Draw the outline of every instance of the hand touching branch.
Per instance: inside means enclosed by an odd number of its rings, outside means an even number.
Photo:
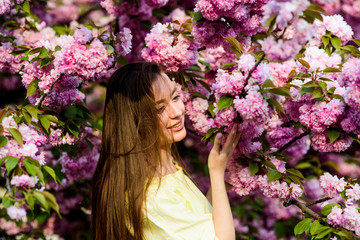
[[[216,236],[221,240],[235,240],[235,231],[232,214],[228,198],[225,184],[224,179],[224,175],[227,164],[232,155],[235,148],[240,138],[240,134],[237,130],[238,125],[235,124],[227,138],[225,143],[221,149],[222,134],[220,132],[215,138],[214,145],[209,155],[208,162],[212,192],[213,216],[214,225]]]

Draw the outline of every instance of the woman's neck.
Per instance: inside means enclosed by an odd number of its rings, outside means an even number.
[[[161,149],[160,151],[160,155],[161,159],[162,169],[159,169],[159,174],[163,176],[169,174],[176,172],[177,170],[173,162],[173,158],[171,153],[171,149]]]

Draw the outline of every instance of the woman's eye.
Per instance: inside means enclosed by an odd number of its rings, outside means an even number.
[[[180,97],[180,95],[176,95],[173,99],[174,100],[178,100]]]
[[[160,113],[162,113],[164,111],[165,107],[163,106],[158,108],[157,107],[157,112]]]

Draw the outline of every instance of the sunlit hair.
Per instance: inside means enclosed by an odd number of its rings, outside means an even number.
[[[152,179],[161,167],[161,162],[159,145],[160,139],[164,139],[155,105],[154,95],[152,86],[153,82],[160,78],[163,71],[160,66],[154,63],[131,63],[117,70],[112,76],[107,84],[105,107],[104,112],[101,151],[99,161],[93,179],[92,202],[92,235],[94,240],[123,240],[128,239],[143,240],[143,222],[144,216],[143,208],[146,198],[146,192]]]

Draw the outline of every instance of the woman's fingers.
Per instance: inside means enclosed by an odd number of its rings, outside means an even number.
[[[238,125],[239,124],[235,124],[230,132],[224,145],[222,151],[224,153],[232,154],[232,153],[238,142],[240,138],[240,134],[237,129]]]
[[[214,141],[214,145],[212,149],[212,151],[216,151],[214,152],[218,153],[220,152],[220,148],[221,142],[223,136],[222,133],[217,133],[217,134]]]

